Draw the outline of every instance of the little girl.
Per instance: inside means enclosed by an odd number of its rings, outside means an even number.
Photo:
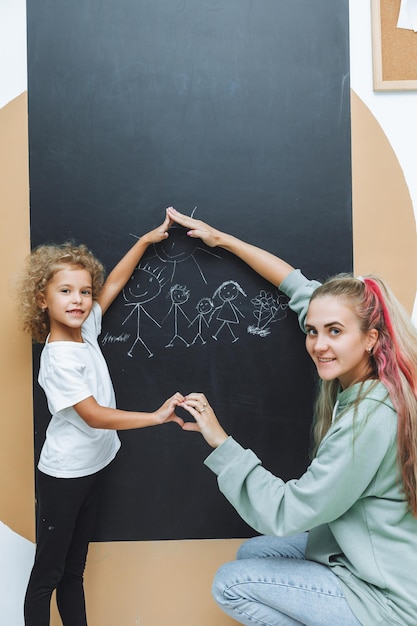
[[[173,421],[182,426],[183,422],[173,411],[183,397],[177,393],[167,400],[154,412],[131,412],[117,409],[111,379],[97,340],[101,327],[102,316],[127,282],[148,246],[167,238],[170,221],[167,217],[160,227],[142,236],[114,268],[104,283],[104,267],[83,244],[43,245],[34,250],[27,259],[26,271],[22,277],[19,293],[24,328],[37,341],[45,344],[41,356],[38,381],[45,392],[51,417],[36,473],[37,493],[37,543],[35,559],[26,593],[24,610],[26,626],[49,626],[51,594],[55,588],[58,608],[64,626],[87,626],[83,584],[83,577],[88,547],[95,521],[101,472],[114,458],[121,444],[116,431],[162,424]]]

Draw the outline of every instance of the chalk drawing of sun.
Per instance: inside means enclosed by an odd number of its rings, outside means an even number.
[[[162,262],[172,266],[170,282],[174,282],[175,275],[178,264],[190,260],[197,268],[203,281],[207,284],[207,282],[202,265],[200,263],[202,260],[202,255],[206,254],[221,259],[221,257],[213,252],[202,246],[198,240],[190,238],[187,234],[187,229],[178,225],[173,225],[169,231],[169,237],[161,242],[153,245],[155,256]],[[195,207],[191,216],[192,218],[197,207]]]

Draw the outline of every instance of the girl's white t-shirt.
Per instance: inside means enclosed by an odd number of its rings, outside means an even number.
[[[112,461],[121,446],[117,431],[91,428],[78,414],[72,406],[92,395],[99,405],[112,408],[116,407],[114,391],[107,365],[98,344],[97,338],[101,331],[101,323],[102,315],[100,306],[95,303],[90,314],[82,326],[83,343],[65,341],[48,343],[47,339],[41,355],[38,382],[45,392],[49,409],[52,416],[46,432],[46,438],[41,451],[38,467],[43,473],[60,478],[74,478],[90,475],[102,469]]]

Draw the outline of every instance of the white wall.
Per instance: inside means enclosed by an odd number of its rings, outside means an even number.
[[[27,90],[26,39],[26,0],[0,0],[0,109]],[[23,626],[23,600],[28,579],[33,561],[35,548],[34,544],[17,534],[0,521],[0,624],[10,626]]]
[[[351,87],[375,116],[388,138],[398,158],[408,185],[415,213],[417,216],[417,126],[416,122],[417,102],[417,92],[372,92],[372,56],[370,0],[350,0]],[[26,45],[25,0],[0,0],[0,109],[27,89],[26,65]],[[22,626],[21,608],[24,590],[33,557],[34,546],[14,533],[0,522],[0,622],[9,626]],[[417,319],[417,306],[415,306],[414,319]]]
[[[416,121],[417,107],[417,91],[373,92],[372,65],[371,6],[370,0],[350,0],[349,4],[350,12],[350,47],[351,87],[366,105],[380,124],[394,151],[402,168],[413,206],[415,218],[417,215],[417,125]],[[417,297],[416,297],[413,314],[413,319],[417,326]]]
[[[27,584],[34,557],[35,546],[30,542],[16,534],[9,528],[0,521],[0,623],[4,626],[23,626],[23,602]]]
[[[25,0],[0,0],[0,108],[22,93],[27,89],[26,50],[26,4]]]

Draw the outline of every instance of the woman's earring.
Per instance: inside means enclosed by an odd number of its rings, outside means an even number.
[[[367,348],[367,351],[370,356],[372,352],[372,348],[370,347],[371,348]]]

